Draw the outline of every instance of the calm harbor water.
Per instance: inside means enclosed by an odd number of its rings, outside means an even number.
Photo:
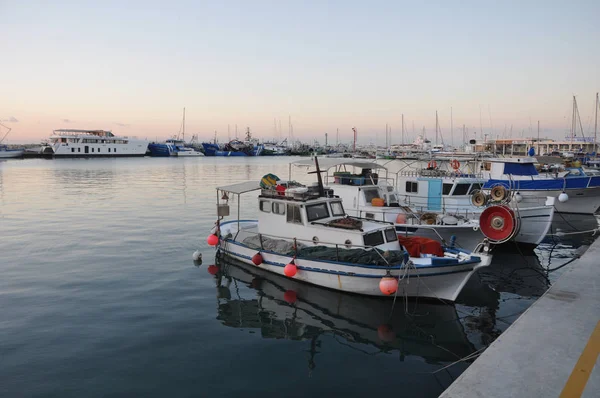
[[[472,361],[455,362],[486,347],[541,295],[564,269],[559,267],[594,239],[590,234],[565,236],[564,232],[593,229],[599,224],[594,216],[557,216],[553,233],[534,253],[511,249],[496,253],[493,265],[474,277],[454,305],[428,301],[393,301],[347,295],[306,285],[227,262],[218,262],[219,272],[213,276],[206,270],[215,263],[214,252],[204,241],[215,220],[215,186],[255,179],[269,172],[287,178],[289,158],[234,158],[174,159],[124,159],[20,160],[0,163],[0,396],[294,396],[321,395],[368,396],[397,393],[403,396],[434,397],[440,394]],[[241,202],[242,215],[250,217],[257,212],[253,195]],[[202,250],[204,263],[195,267],[190,259],[196,249]],[[295,179],[308,182],[313,179],[296,170]]]

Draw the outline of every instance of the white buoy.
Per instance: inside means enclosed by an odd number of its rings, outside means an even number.
[[[523,199],[523,198],[521,194],[517,192],[514,196],[515,201],[518,203],[520,203]]]
[[[568,194],[567,194],[564,192],[562,192],[558,197],[559,202],[563,203],[567,201],[569,199]]]
[[[202,259],[202,253],[198,250],[193,253],[193,260],[196,261],[201,261]]]

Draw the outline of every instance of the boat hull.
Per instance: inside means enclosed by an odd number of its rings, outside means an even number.
[[[0,151],[0,159],[17,158],[18,158],[23,156],[24,150],[2,150],[4,151]]]
[[[565,191],[568,196],[568,200],[564,202],[556,200],[554,205],[556,212],[562,213],[593,214],[600,208],[600,188],[569,189]],[[521,190],[520,193],[523,197],[523,204],[543,204],[546,200],[546,196],[552,196],[558,198],[563,190],[551,190],[545,191],[529,190]]]
[[[284,267],[293,260],[298,270],[293,279],[302,282],[340,291],[372,296],[390,297],[380,291],[379,284],[382,278],[389,274],[399,280],[397,295],[409,297],[422,297],[454,301],[475,270],[489,264],[489,257],[484,261],[479,257],[473,256],[468,260],[457,262],[447,258],[437,258],[427,257],[410,259],[411,266],[401,265],[387,267],[303,258],[295,257],[253,248],[231,238],[224,239],[223,237],[238,235],[237,222],[222,223],[219,251],[223,254],[242,262],[279,275],[284,275]],[[240,231],[247,230],[257,223],[254,221],[240,221]],[[253,263],[252,257],[259,252],[264,260],[258,266]]]

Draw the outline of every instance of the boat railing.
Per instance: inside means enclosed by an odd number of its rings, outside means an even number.
[[[369,250],[378,254],[378,255],[386,265],[391,266],[389,262],[375,246],[362,245],[354,244],[350,242],[342,244],[331,242],[316,240],[293,238],[293,243],[294,257],[300,259],[297,242],[311,244],[315,246],[320,245],[324,245],[336,248],[336,261],[340,261],[339,252],[340,249],[345,250],[356,248],[365,250]],[[249,231],[245,231],[246,234],[253,235],[257,235],[259,238],[261,250],[265,250],[264,245],[263,238],[282,239],[286,239],[280,236]],[[237,233],[235,239],[237,238]]]

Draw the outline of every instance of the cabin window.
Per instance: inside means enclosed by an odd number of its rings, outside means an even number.
[[[377,246],[383,244],[384,242],[383,236],[381,231],[377,231],[369,233],[368,233],[364,235],[364,245],[367,246]]]
[[[470,184],[460,183],[458,184],[456,184],[454,190],[451,196],[466,195],[469,191]]]
[[[79,153],[80,151],[81,153],[81,148],[77,148]]]
[[[92,146],[91,151],[92,152],[94,152],[94,148]]]
[[[269,201],[261,200],[259,203],[259,207],[261,211],[268,213],[272,212],[271,211],[271,202]]]
[[[307,218],[308,222],[310,222],[330,217],[329,216],[329,212],[328,208],[327,203],[322,203],[313,205],[306,206]]]
[[[114,148],[114,152],[117,152],[117,148]]]
[[[295,223],[302,224],[302,219],[301,215],[300,206],[297,205],[287,204],[287,222],[290,223]]]
[[[272,211],[274,214],[278,214],[282,215],[285,214],[285,205],[284,203],[274,202],[272,204]]]
[[[371,203],[372,199],[377,198],[379,198],[379,194],[378,189],[365,189],[361,190],[363,191],[366,202],[367,203]]]
[[[75,151],[75,148],[71,148],[72,153],[76,152]]]
[[[453,185],[454,184],[449,183],[445,183],[443,184],[442,195],[449,195],[452,189]]]
[[[101,148],[98,148],[97,152],[100,152],[101,150]]]
[[[111,148],[108,148],[108,152],[110,153],[111,152]]]
[[[406,192],[409,193],[418,193],[418,182],[411,181],[407,181],[406,184]]]
[[[473,183],[470,188],[468,193],[469,195],[473,193],[473,192],[477,190],[481,190],[482,186],[482,184],[480,183]]]
[[[387,242],[391,242],[398,241],[398,236],[396,231],[394,228],[390,228],[385,230],[385,234]]]
[[[338,201],[334,202],[331,202],[331,207],[332,215],[335,216],[344,216],[345,214],[345,212],[342,205],[342,202],[336,202]]]

